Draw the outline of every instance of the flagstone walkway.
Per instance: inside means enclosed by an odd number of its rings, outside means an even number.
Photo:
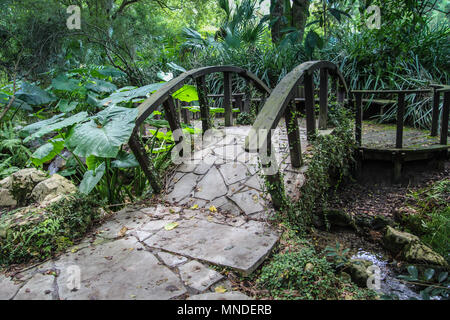
[[[250,274],[261,264],[279,240],[279,234],[267,222],[267,217],[274,212],[269,198],[264,192],[264,185],[256,154],[245,153],[242,147],[250,126],[225,128],[225,137],[210,141],[194,154],[192,159],[200,161],[181,164],[173,172],[167,182],[166,203],[146,208],[132,206],[119,211],[82,242],[57,258],[14,275],[0,275],[0,299],[12,299],[16,300],[43,299],[53,300],[66,299],[182,299],[202,300],[206,299],[237,300],[254,298],[233,290],[231,282],[220,272],[221,268],[228,268],[243,274]],[[273,140],[274,152],[282,170],[288,194],[295,198],[299,188],[305,181],[305,168],[294,169],[290,165],[287,143],[286,130],[280,126],[275,132]],[[302,151],[307,150],[305,138],[302,130]]]

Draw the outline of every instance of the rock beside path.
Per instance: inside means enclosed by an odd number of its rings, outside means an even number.
[[[413,263],[446,267],[448,265],[443,257],[421,242],[417,236],[409,233],[400,231],[388,226],[383,239],[384,246],[394,254],[409,262]]]
[[[17,171],[10,176],[0,181],[0,207],[18,207],[25,206],[33,202],[36,202],[40,204],[48,204],[56,199],[66,195],[71,194],[77,191],[77,187],[69,180],[57,174],[50,177],[45,172],[32,168],[28,168]]]

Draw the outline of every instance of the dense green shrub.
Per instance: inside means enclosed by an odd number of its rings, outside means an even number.
[[[240,125],[252,125],[255,119],[255,116],[250,113],[245,112],[241,112],[237,117],[236,122]]]
[[[312,222],[312,216],[327,204],[327,196],[331,187],[337,187],[345,178],[351,176],[351,171],[354,165],[354,158],[355,144],[352,123],[349,116],[346,111],[342,109],[335,114],[335,119],[339,123],[332,134],[328,135],[318,135],[312,143],[313,149],[312,154],[312,158],[307,159],[308,168],[305,174],[307,181],[301,189],[302,196],[296,204],[289,201],[285,201],[285,209],[281,214],[283,219],[287,219],[294,227],[304,231],[306,226]]]
[[[8,122],[0,124],[0,180],[6,177],[24,167],[29,159],[29,157],[31,154],[30,150],[25,146],[22,140],[19,135],[18,130],[14,126],[13,122]]]
[[[99,202],[81,194],[75,194],[62,199],[45,208],[24,208],[12,211],[2,215],[0,218],[1,235],[0,233],[0,265],[4,266],[7,265],[27,262],[33,259],[43,260],[65,249],[81,239],[92,226],[99,218]]]
[[[431,185],[431,186],[414,191],[409,194],[408,202],[413,210],[406,214],[401,215],[402,222],[408,230],[419,236],[424,243],[428,245],[450,262],[450,243],[448,240],[450,237],[450,206],[448,205],[450,198],[450,179],[444,179]]]
[[[310,300],[317,299],[363,299],[374,298],[375,294],[369,290],[361,289],[339,277],[334,272],[332,266],[325,257],[319,256],[312,247],[303,241],[303,244],[294,249],[279,253],[274,256],[271,261],[262,268],[261,274],[257,280],[258,284],[268,290],[275,299],[306,299]]]
[[[301,299],[313,299],[338,298],[336,290],[337,285],[335,276],[331,267],[325,258],[319,258],[311,248],[305,248],[299,251],[289,252],[275,255],[271,263],[263,267],[261,275],[258,282],[266,288],[276,297],[283,298],[295,297]]]

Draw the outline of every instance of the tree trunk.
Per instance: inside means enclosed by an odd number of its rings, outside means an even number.
[[[307,19],[309,16],[309,12],[310,0],[294,0],[292,6],[292,26],[296,28],[299,32],[299,41],[301,42],[303,39],[306,23]]]
[[[272,43],[277,43],[281,40],[284,34],[282,30],[288,27],[293,27],[297,29],[299,33],[299,41],[301,42],[303,39],[306,22],[309,15],[309,8],[311,0],[293,0],[291,8],[290,1],[284,0],[271,0],[270,10]]]
[[[277,43],[281,40],[282,36],[281,30],[283,29],[284,4],[284,0],[271,0],[270,8],[271,28],[272,43]]]

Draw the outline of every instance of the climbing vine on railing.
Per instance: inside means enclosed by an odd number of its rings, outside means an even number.
[[[355,162],[353,155],[356,147],[353,135],[353,127],[349,117],[347,117],[345,110],[340,110],[339,123],[331,135],[317,135],[312,143],[312,158],[304,160],[308,168],[305,174],[306,178],[306,182],[300,190],[301,194],[300,200],[295,204],[284,196],[283,205],[283,209],[279,211],[282,219],[287,221],[294,227],[300,231],[304,231],[306,227],[310,225],[314,215],[318,210],[326,205],[328,192],[331,187],[337,187],[345,177],[349,176],[352,168]]]

